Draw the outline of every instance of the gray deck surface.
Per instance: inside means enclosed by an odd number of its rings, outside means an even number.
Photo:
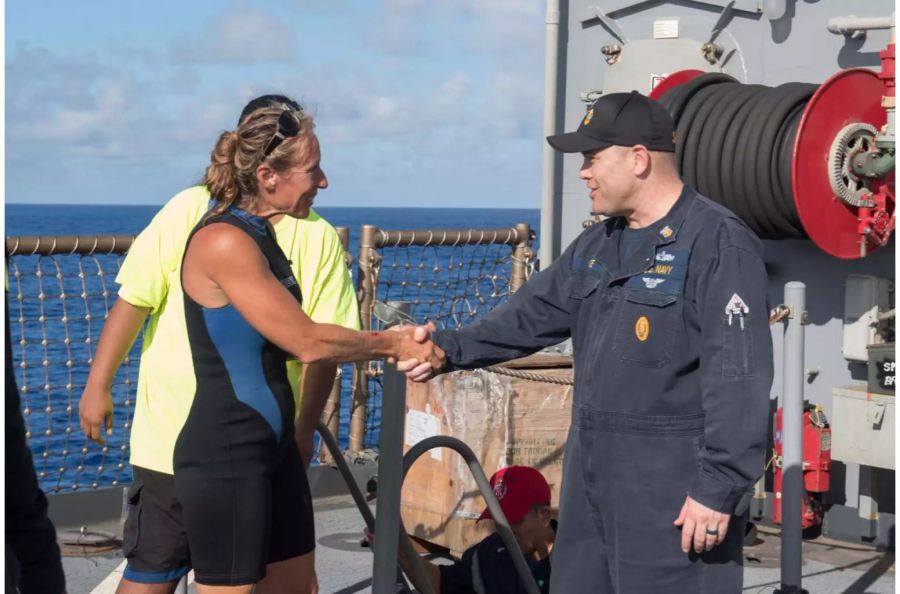
[[[360,547],[363,522],[348,495],[316,500],[317,568],[321,594],[347,594],[371,592],[372,555],[370,549]],[[826,539],[804,542],[803,586],[812,594],[846,593],[851,594],[888,594],[895,592],[894,556],[892,552],[881,552],[862,546]],[[124,563],[120,552],[111,554],[82,557],[65,557],[64,564],[68,580],[69,594],[113,594]],[[756,545],[745,548],[745,593],[771,594],[779,584],[779,539],[775,531],[761,528]],[[116,531],[117,525],[91,527],[99,530]],[[196,592],[192,583],[187,592]]]

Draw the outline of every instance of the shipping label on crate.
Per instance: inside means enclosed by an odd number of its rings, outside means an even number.
[[[440,420],[437,416],[420,411],[414,410],[408,410],[406,415],[405,436],[405,443],[410,446],[414,445],[425,438],[441,434],[441,425]],[[429,451],[432,458],[439,461],[442,459],[441,454],[441,448],[434,448]]]

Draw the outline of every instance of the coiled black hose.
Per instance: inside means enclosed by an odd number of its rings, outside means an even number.
[[[676,160],[685,182],[738,215],[761,237],[767,239],[807,238],[796,209],[791,182],[791,160],[799,122],[805,106],[819,85],[803,83],[788,83],[775,87],[741,84],[732,77],[721,73],[707,73],[664,93],[658,100],[672,115],[676,128]]]

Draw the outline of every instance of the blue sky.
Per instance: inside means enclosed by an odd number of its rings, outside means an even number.
[[[264,92],[281,92],[293,96],[313,110],[331,187],[316,200],[320,206],[461,206],[537,208],[539,204],[543,67],[543,0],[331,0],[211,1],[11,0],[6,2],[6,201],[12,203],[86,203],[159,204],[200,178],[215,140],[222,130],[232,128],[245,101]]]

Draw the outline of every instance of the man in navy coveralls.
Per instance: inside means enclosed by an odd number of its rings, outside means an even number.
[[[581,233],[552,265],[532,278],[505,304],[462,331],[436,330],[431,337],[446,357],[442,372],[483,367],[531,353],[571,337],[574,345],[575,387],[571,426],[566,445],[551,594],[738,593],[742,585],[742,541],[752,486],[763,471],[773,364],[766,298],[767,280],[759,238],[734,214],[683,184],[677,172],[673,121],[661,105],[635,92],[604,95],[589,109],[577,131],[547,138],[556,150],[584,155],[580,176],[588,185],[593,211],[609,218]],[[400,364],[412,380],[423,381],[432,375],[429,365]]]

